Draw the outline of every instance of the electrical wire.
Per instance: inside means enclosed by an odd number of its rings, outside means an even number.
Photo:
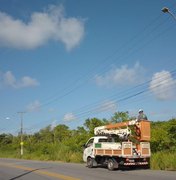
[[[114,99],[114,103],[115,102],[119,103],[124,102],[130,99],[135,98],[138,96],[139,96],[148,92],[149,94],[153,94],[150,91],[155,89],[159,87],[160,85],[161,87],[160,82],[154,86],[153,87],[149,89],[149,88],[139,91],[135,92],[137,93],[129,94],[130,95],[117,99],[119,98]],[[81,118],[86,117],[92,114],[93,115],[101,113],[101,107],[94,107],[94,108],[84,112],[76,113],[76,116],[77,120]],[[156,78],[157,80],[164,81],[168,80],[168,78],[164,78],[160,77],[161,78]],[[172,73],[172,75],[176,74],[176,70],[171,71]],[[148,81],[142,84],[145,85],[147,83],[149,84],[151,81],[152,80]],[[165,87],[164,92],[170,88],[166,89]],[[35,125],[32,126],[35,127],[36,127],[36,123]],[[141,86],[139,85],[137,86],[135,87],[137,87]],[[33,128],[31,127],[27,129]],[[38,123],[39,125],[41,124],[39,123]],[[174,78],[173,80],[175,80]],[[142,99],[144,99],[143,97]]]
[[[40,107],[46,106],[66,96],[67,96],[83,85],[81,84],[82,85],[78,85],[73,88],[69,89],[69,85],[67,89],[66,87],[65,90],[68,89],[68,91],[62,95],[49,100],[48,102],[42,104]],[[104,59],[106,60],[102,62],[107,62],[109,63],[110,58],[114,57],[117,53],[118,52],[119,52],[119,47],[116,51],[106,58]],[[90,76],[90,70],[89,72],[80,78],[73,82],[75,83],[72,84],[75,84],[81,80],[88,76]],[[157,30],[162,24],[162,21],[161,23],[153,28],[153,29],[154,30],[149,32],[153,32]],[[160,16],[159,16],[150,23],[149,24],[150,26],[160,18]],[[96,65],[94,68],[93,66],[91,73],[95,71],[97,67]],[[138,94],[133,94],[134,96],[138,96],[138,95],[143,93],[143,91],[142,91]],[[135,35],[132,39],[134,39],[141,33],[139,33]],[[128,98],[127,96],[126,99],[123,99],[120,101],[124,101],[128,99]],[[147,26],[146,26],[143,31],[146,31],[147,30]],[[132,40],[130,39],[131,40],[127,41],[126,45]],[[124,48],[124,46],[123,44],[120,48]],[[151,40],[146,42],[148,43],[147,44],[151,42]],[[167,31],[171,28],[170,27],[166,29],[168,30]],[[88,82],[87,81],[87,80],[83,82],[84,83]],[[130,99],[132,97],[130,96],[129,96]],[[164,34],[162,33],[164,32],[160,33],[160,34]],[[136,44],[138,43],[137,41]],[[146,34],[145,36],[147,36]],[[100,63],[102,63],[101,61]],[[103,72],[105,72],[104,70]],[[116,58],[115,59],[116,61]]]
[[[46,106],[58,100],[59,99],[63,98],[67,96],[79,88],[82,87],[83,84],[87,83],[90,79],[90,74],[92,77],[92,73],[97,69],[97,65],[102,65],[106,62],[107,62],[115,55],[120,51],[120,49],[124,48],[124,44],[125,46],[127,45],[138,36],[145,32],[149,26],[150,27],[152,24],[156,23],[161,16],[160,14],[157,18],[156,18],[151,22],[141,31],[143,33],[138,33],[133,37],[125,43],[119,48],[109,56],[103,60],[103,64],[102,61],[92,68],[93,69],[72,83],[72,85],[77,85],[70,89],[70,86],[68,86],[68,88],[63,89],[68,91],[67,92],[60,95],[56,97],[52,97],[52,98],[47,101],[49,102],[43,103],[39,106],[41,107]],[[163,21],[159,23],[160,24],[156,26],[150,31],[144,36],[147,37],[147,35],[152,33],[158,29],[166,20],[163,23]],[[86,78],[87,77],[88,77],[85,81],[80,84],[76,84],[81,80]],[[134,44],[131,49],[130,49],[131,51],[134,47]],[[124,56],[124,55],[117,57],[120,58]],[[102,66],[107,68],[107,67],[106,63],[105,66]],[[134,43],[137,44],[138,44],[138,42]],[[116,57],[115,60],[117,59]],[[126,56],[126,53],[125,54]]]

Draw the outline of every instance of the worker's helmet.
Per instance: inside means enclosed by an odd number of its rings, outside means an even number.
[[[140,108],[138,112],[139,112],[139,113],[144,111],[141,109]]]

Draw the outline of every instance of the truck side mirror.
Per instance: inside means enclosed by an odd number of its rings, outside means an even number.
[[[86,144],[83,144],[82,147],[83,148],[85,149],[86,148]]]

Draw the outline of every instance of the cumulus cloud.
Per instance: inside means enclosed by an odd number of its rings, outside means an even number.
[[[2,80],[5,85],[15,88],[23,88],[27,87],[38,86],[39,84],[39,82],[35,79],[32,78],[28,76],[25,76],[18,80],[16,78],[11,71],[8,71],[4,73],[3,76]]]
[[[97,107],[97,111],[100,112],[106,112],[110,111],[111,112],[115,112],[117,109],[117,104],[113,101],[107,101],[103,103],[102,103],[98,109]]]
[[[37,100],[35,100],[35,101],[29,104],[26,109],[27,109],[28,112],[36,112],[40,110],[41,103]]]
[[[65,113],[63,120],[66,122],[68,122],[76,119],[76,116],[72,113],[67,113],[66,115]]]
[[[135,67],[130,68],[126,65],[121,66],[120,68],[116,68],[111,70],[104,75],[96,75],[95,78],[96,84],[100,86],[107,86],[109,87],[119,85],[125,85],[134,84],[142,82],[144,74],[144,68],[138,63],[137,63],[133,66]]]
[[[157,99],[162,100],[167,100],[175,98],[176,86],[176,80],[174,79],[169,71],[164,71],[163,69],[163,71],[155,73],[153,76],[151,81],[150,84],[149,88],[152,93],[154,94]]]
[[[67,18],[64,14],[64,8],[61,6],[56,6],[52,5],[44,12],[35,12],[32,14],[29,22],[25,22],[19,19],[16,19],[5,13],[0,12],[0,46],[7,47],[22,49],[32,49],[40,46],[46,43],[51,40],[55,40],[56,41],[61,42],[65,45],[67,50],[71,49],[78,45],[82,39],[84,35],[84,20],[73,17]]]
[[[52,131],[57,125],[57,120],[53,120],[51,126]]]

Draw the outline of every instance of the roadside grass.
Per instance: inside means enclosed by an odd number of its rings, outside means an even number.
[[[45,145],[39,148],[35,148],[35,150],[29,151],[30,150],[24,148],[24,154],[22,158],[24,159],[37,160],[43,160],[50,161],[48,160],[57,161],[68,162],[81,163],[82,161],[82,152],[71,149],[70,148],[69,146],[56,144],[45,144]],[[165,151],[153,153],[152,154],[150,162],[150,166],[152,170],[165,170],[176,171],[176,151],[171,152]],[[12,148],[0,148],[0,157],[5,158],[21,158],[20,153],[20,149]]]
[[[25,148],[24,146],[24,154],[22,158],[24,159],[35,160],[46,160],[46,161],[50,160],[54,161],[71,162],[78,163],[82,162],[82,151],[75,150],[70,148],[69,146],[62,144],[47,144],[43,145],[39,144],[40,145],[36,145],[35,148]],[[21,158],[20,151],[20,147],[16,148],[8,147],[4,148],[0,148],[0,157],[3,158]]]
[[[151,161],[150,160],[151,165],[151,169],[156,170],[170,170],[175,171],[176,169],[176,152],[170,152],[164,151],[162,152],[157,152],[152,154]]]
[[[0,157],[3,158],[20,158],[20,152],[14,151],[4,150],[6,151],[0,150]]]

